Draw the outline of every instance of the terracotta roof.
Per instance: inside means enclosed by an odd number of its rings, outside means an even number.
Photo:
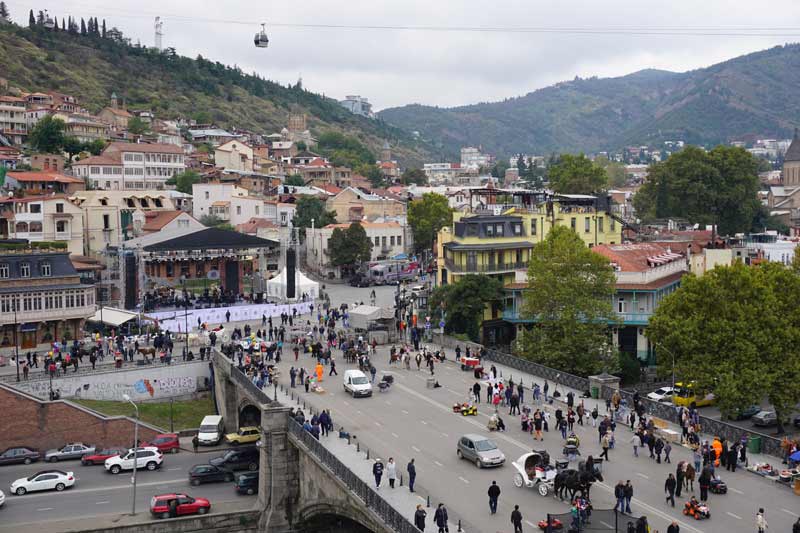
[[[85,158],[73,163],[73,166],[100,165],[111,166],[122,166],[121,158],[119,153],[115,153],[107,155],[92,156]]]
[[[143,231],[159,231],[170,222],[182,214],[183,211],[176,210],[172,211],[151,211],[145,213],[146,223],[142,226]]]
[[[654,281],[650,283],[644,284],[619,283],[615,285],[617,290],[655,290],[670,285],[679,280],[689,272],[677,272]]]
[[[244,223],[236,225],[236,230],[239,232],[249,234],[256,234],[258,229],[265,228],[278,228],[278,226],[272,222],[264,218],[253,217],[248,221]]]
[[[800,161],[800,140],[798,137],[798,131],[799,130],[795,129],[794,137],[784,157],[784,162],[795,161]]]
[[[83,180],[62,174],[53,172],[19,172],[14,171],[6,173],[8,176],[23,182],[39,182],[74,183],[83,183]]]
[[[306,166],[309,167],[328,167],[331,165],[321,158],[317,157],[309,162]]]
[[[155,143],[151,144],[141,143],[135,143],[113,142],[107,146],[102,155],[108,155],[108,153],[121,152],[159,153],[166,153],[183,154],[183,149],[179,146],[168,144],[163,144]]]
[[[395,162],[391,161],[387,162],[382,162],[380,165],[381,168],[389,169],[393,169],[398,168],[398,166]]]
[[[331,184],[324,184],[320,186],[319,187],[327,192],[335,195],[342,191],[342,189],[341,188]]]
[[[505,285],[504,284],[504,289],[511,290],[521,290],[526,289],[528,288],[528,284],[524,282],[515,282],[513,283],[509,283]]]
[[[116,115],[128,118],[132,118],[134,116],[133,115],[125,110],[108,107],[103,109],[103,111],[107,111],[115,115]]]
[[[10,96],[0,96],[0,102],[8,102],[21,103],[25,103],[25,100],[21,98]]]
[[[653,243],[632,243],[630,244],[608,245],[601,245],[591,248],[594,252],[604,256],[614,263],[624,272],[645,272],[654,267],[684,258],[683,254],[679,254],[665,246]]]
[[[370,228],[401,228],[400,224],[396,222],[389,222],[377,223],[368,221],[355,221],[362,225],[365,229]],[[350,227],[351,223],[339,223],[337,224],[330,224],[324,227],[327,229],[333,229],[338,228],[345,229]]]

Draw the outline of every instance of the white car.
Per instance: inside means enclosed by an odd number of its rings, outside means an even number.
[[[657,389],[647,394],[647,398],[654,401],[661,402],[671,402],[673,397],[674,389],[670,386],[665,386]]]
[[[105,469],[113,474],[118,474],[124,470],[133,470],[134,466],[134,452],[136,455],[136,468],[141,469],[154,470],[162,465],[163,459],[163,454],[155,447],[140,447],[135,450],[130,449],[126,454],[112,457],[106,460],[104,464]]]
[[[72,472],[65,472],[58,470],[49,470],[45,471],[41,471],[27,478],[20,478],[13,482],[10,487],[10,493],[21,496],[29,492],[48,490],[62,491],[66,488],[73,486],[75,482],[75,478]]]

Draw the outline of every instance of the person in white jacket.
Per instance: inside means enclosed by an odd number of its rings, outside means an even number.
[[[389,482],[390,488],[395,488],[396,472],[396,464],[391,456],[386,465],[386,469],[387,477]]]
[[[756,516],[756,524],[758,533],[765,533],[766,529],[768,528],[768,524],[765,518],[764,513],[764,509],[760,507]]]

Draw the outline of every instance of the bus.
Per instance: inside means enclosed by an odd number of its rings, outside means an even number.
[[[695,382],[688,382],[685,386],[678,381],[675,385],[675,391],[673,395],[673,403],[680,406],[689,407],[693,404],[697,407],[709,406],[715,404],[715,396],[712,390],[696,389]]]
[[[419,264],[415,262],[393,261],[395,262],[382,262],[381,264],[371,265],[366,275],[372,284],[379,285],[393,284],[399,281],[403,281],[416,279],[419,274]]]

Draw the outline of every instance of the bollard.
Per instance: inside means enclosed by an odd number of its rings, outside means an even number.
[[[461,520],[459,518],[457,532],[462,532]]]
[[[430,499],[430,495],[428,495],[427,498],[427,508],[430,508],[431,506]]]
[[[370,458],[370,451],[371,450],[367,449],[366,456],[366,460],[369,460]]]
[[[399,480],[399,486],[402,487],[403,485],[403,475],[401,472]]]
[[[351,438],[349,434],[348,435],[347,437],[348,445],[352,444],[351,443]]]
[[[361,441],[357,442],[357,452],[360,452],[360,442]]]

